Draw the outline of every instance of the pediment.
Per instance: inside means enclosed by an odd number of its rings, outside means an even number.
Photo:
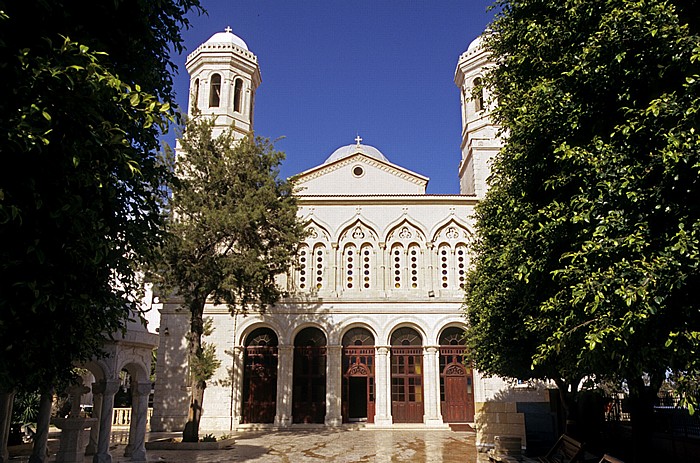
[[[365,155],[360,152],[333,162],[327,163],[299,174],[294,180],[298,195],[384,195],[407,194],[424,194],[428,182],[427,178],[391,163]]]

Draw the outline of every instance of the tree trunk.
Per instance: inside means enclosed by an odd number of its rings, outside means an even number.
[[[640,377],[629,380],[630,398],[630,416],[632,431],[632,439],[633,463],[650,463],[658,461],[654,453],[653,436],[653,417],[657,394],[659,387],[652,379],[650,386],[645,386],[644,380]]]
[[[563,380],[556,379],[555,382],[559,391],[560,399],[565,413],[565,417],[564,433],[576,438],[578,433],[577,426],[577,390],[579,381],[569,383]]]
[[[198,378],[193,372],[191,367],[193,359],[200,357],[202,353],[202,339],[204,328],[203,315],[205,300],[197,300],[190,303],[191,321],[188,343],[188,356],[190,363],[190,383],[191,387],[190,396],[190,402],[187,422],[183,431],[183,442],[197,442],[199,439],[199,429],[202,411],[202,407],[204,392],[206,385],[205,381]]]
[[[41,395],[37,420],[37,427],[34,439],[32,453],[29,459],[29,463],[41,463],[48,462],[49,458],[48,449],[48,437],[51,414],[51,409],[53,401],[53,388],[46,391],[43,391]]]

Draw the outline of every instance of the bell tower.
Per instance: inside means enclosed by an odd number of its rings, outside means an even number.
[[[231,27],[227,27],[224,32],[218,32],[192,52],[187,58],[185,66],[190,76],[190,91],[188,107],[188,113],[190,117],[198,115],[215,117],[214,135],[218,135],[229,127],[233,127],[236,138],[242,138],[253,130],[255,93],[262,80],[256,56],[248,50],[247,44],[239,37],[232,33]]]
[[[493,66],[488,53],[482,46],[483,35],[472,41],[467,50],[460,56],[455,74],[455,83],[460,89],[462,122],[461,159],[459,167],[460,189],[460,194],[469,195],[475,195],[477,199],[483,198],[487,188],[486,181],[490,173],[490,165],[492,157],[502,148],[502,141],[498,135],[498,127],[494,125],[490,117],[489,99],[486,90],[476,91],[482,85],[484,76],[489,66]]]

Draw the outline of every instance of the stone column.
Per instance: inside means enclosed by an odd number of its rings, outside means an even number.
[[[387,243],[383,242],[378,243],[380,251],[379,255],[381,259],[378,259],[379,264],[378,268],[379,272],[378,278],[378,288],[385,296],[387,291],[387,285],[386,252],[386,244]]]
[[[330,253],[331,260],[330,264],[331,274],[328,279],[329,290],[334,294],[340,294],[342,289],[341,280],[339,280],[340,267],[341,267],[339,256],[339,247],[338,243],[331,243],[331,249]]]
[[[109,449],[114,403],[114,397],[119,388],[120,384],[118,380],[111,379],[109,380],[102,380],[93,384],[93,395],[101,395],[101,405],[99,417],[99,429],[97,451],[93,457],[93,463],[112,463],[112,458]]]
[[[232,389],[231,394],[232,398],[231,411],[231,431],[235,430],[242,421],[242,397],[244,368],[244,362],[245,346],[235,346],[233,349],[233,376],[231,385]]]
[[[434,245],[432,242],[426,242],[426,250],[424,262],[425,267],[425,280],[426,288],[428,292],[432,292],[433,296],[435,295],[434,293],[435,289],[434,284],[435,279],[434,266],[434,258],[435,254]]]
[[[99,434],[99,420],[95,425],[91,427],[89,439],[89,442],[86,449],[86,455],[94,455],[97,451],[98,440]],[[102,394],[96,394],[93,387],[93,417],[98,417],[102,406]]]
[[[427,426],[431,427],[443,425],[440,407],[438,360],[439,351],[437,347],[429,346],[424,349],[423,359],[424,367],[423,381],[424,383],[424,421]]]
[[[7,444],[10,431],[12,410],[15,391],[5,392],[0,394],[0,463],[5,463],[9,461],[9,453]]]
[[[140,383],[132,383],[132,408],[129,438],[129,442],[125,450],[124,456],[131,457],[131,461],[146,461],[145,437],[146,431],[148,408],[148,397],[151,390],[151,386],[150,382],[142,382]]]
[[[390,368],[389,347],[376,347],[376,360],[375,381],[376,391],[375,404],[376,408],[375,413],[375,426],[380,427],[392,426],[391,405],[391,393]]]
[[[328,426],[339,426],[342,422],[342,413],[341,409],[342,393],[342,345],[327,346],[326,383],[326,409],[325,424]]]
[[[278,367],[276,408],[275,425],[282,427],[287,427],[291,425],[292,419],[292,394],[293,372],[293,346],[278,346]]]

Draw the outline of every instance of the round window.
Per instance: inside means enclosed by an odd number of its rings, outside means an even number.
[[[352,171],[352,172],[355,177],[359,177],[363,176],[364,172],[364,171],[363,167],[359,166],[355,166]]]

